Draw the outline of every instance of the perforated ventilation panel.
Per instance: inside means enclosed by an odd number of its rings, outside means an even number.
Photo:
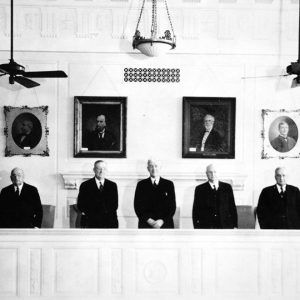
[[[176,68],[124,68],[124,81],[127,82],[149,82],[176,83],[180,82],[180,69]]]

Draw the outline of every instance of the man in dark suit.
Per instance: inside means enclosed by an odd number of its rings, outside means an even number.
[[[223,152],[224,150],[224,144],[223,139],[220,134],[219,132],[214,129],[213,128],[215,120],[214,116],[207,114],[204,118],[204,130],[200,132],[198,143],[196,147],[197,151],[204,152]]]
[[[12,184],[2,189],[0,196],[0,228],[40,228],[42,222],[43,212],[41,202],[37,188],[24,182],[24,172],[19,168],[14,168],[11,172],[11,178]]]
[[[94,164],[93,170],[95,175],[94,177],[82,183],[79,190],[77,205],[78,208],[82,214],[81,223],[81,227],[86,228],[118,228],[118,220],[117,216],[118,202],[118,192],[116,183],[105,178],[107,170],[106,163],[102,160],[97,160]]]
[[[175,191],[173,182],[164,178],[160,177],[160,173],[161,163],[158,161],[150,158],[147,163],[147,168],[150,174],[149,178],[139,181],[136,188],[134,200],[134,208],[139,221],[138,228],[153,228],[157,229],[162,228],[174,228],[173,216],[176,210]]]
[[[111,132],[107,129],[106,122],[106,116],[104,115],[99,115],[96,120],[97,121],[95,130],[90,133],[87,140],[88,149],[91,150],[100,150],[104,151],[113,150],[117,150],[117,145],[115,137],[112,132]]]
[[[296,143],[295,139],[289,136],[288,135],[289,130],[289,126],[287,122],[283,121],[278,124],[279,135],[270,142],[273,148],[278,151],[281,152],[287,152],[294,148],[294,147],[296,144]]]
[[[216,171],[213,165],[209,165],[206,169],[206,173],[208,180],[206,183],[197,186],[195,190],[192,214],[194,228],[198,229],[202,228],[213,229],[224,229],[237,228],[237,212],[233,192],[231,185],[224,182],[218,181]]]
[[[33,122],[30,120],[23,120],[23,121],[20,128],[20,133],[15,137],[15,141],[18,146],[23,149],[27,147],[31,149],[33,148],[39,143],[40,137],[37,136],[33,130]]]
[[[276,184],[272,186],[267,187],[263,189],[259,197],[257,209],[257,215],[259,224],[261,229],[300,229],[300,193],[298,188],[294,186],[286,184],[286,169],[281,167],[275,168],[275,176]]]

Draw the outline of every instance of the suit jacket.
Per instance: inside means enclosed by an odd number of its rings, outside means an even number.
[[[139,181],[136,187],[134,201],[134,208],[137,216],[139,220],[138,228],[152,228],[147,222],[148,219],[151,218],[155,220],[162,219],[164,223],[161,228],[174,228],[173,216],[175,212],[176,208],[175,191],[173,182],[164,178],[160,177],[159,183],[157,187],[154,187],[150,178]]]
[[[298,188],[291,185],[286,185],[285,199],[283,204],[279,194],[276,184],[263,189],[259,197],[257,209],[257,215],[261,230],[262,229],[300,229],[300,193]],[[286,228],[282,228],[282,217],[285,221]]]
[[[279,136],[272,140],[271,143],[272,147],[276,150],[280,152],[287,152],[291,150],[296,144],[296,142],[293,138],[289,137],[286,138],[288,139],[285,139],[281,136],[279,134]]]
[[[118,228],[118,220],[117,216],[118,202],[118,192],[116,183],[105,178],[104,185],[102,192],[99,190],[96,183],[95,178],[91,178],[80,185],[80,187],[77,202],[78,209],[85,215],[81,220],[81,227],[94,228]]]
[[[17,135],[16,139],[16,143],[19,147],[23,149],[24,147],[28,147],[33,148],[37,145],[39,141],[39,137],[35,135],[32,131],[31,133],[27,135],[21,134]]]
[[[14,185],[12,184],[2,189],[0,196],[0,228],[26,228],[41,227],[42,219],[43,215],[43,211],[39,194],[37,188],[31,185],[24,183],[21,192],[18,197],[15,192]]]
[[[225,150],[224,147],[223,139],[222,138],[218,131],[212,129],[209,134],[206,140],[204,147],[204,151],[207,152],[222,152]],[[205,133],[205,131],[204,131],[200,133],[199,138],[197,142],[197,151],[200,151],[201,149],[203,137]]]
[[[219,187],[216,193],[214,190],[213,190],[208,182],[197,186],[195,190],[193,207],[192,214],[194,228],[218,228],[222,229],[229,228],[237,228],[237,212],[233,192],[231,185],[223,182],[219,181]]]
[[[117,145],[116,140],[113,134],[113,133],[106,129],[105,130],[104,137],[99,137],[99,135],[97,131],[92,131],[89,135],[87,141],[87,145],[89,150],[104,150],[102,151],[109,150],[117,150]]]

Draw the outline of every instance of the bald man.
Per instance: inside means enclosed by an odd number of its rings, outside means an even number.
[[[85,215],[81,219],[81,228],[118,228],[118,220],[117,216],[118,202],[118,191],[116,183],[106,178],[107,168],[106,162],[102,160],[98,160],[94,162],[93,172],[95,176],[92,178],[84,182],[80,185],[77,203],[78,209]]]
[[[0,196],[0,228],[40,228],[42,222],[43,212],[40,197],[37,188],[24,182],[24,171],[19,168],[14,168],[11,172],[11,177],[12,184],[2,189]]]
[[[224,229],[237,228],[237,212],[232,188],[230,184],[218,180],[215,167],[212,164],[207,166],[206,173],[208,181],[205,183],[197,186],[195,190],[193,208],[192,212],[193,224],[195,229]]]
[[[275,168],[275,176],[276,184],[263,189],[259,197],[257,209],[257,215],[259,223],[261,229],[300,229],[300,193],[298,188],[294,186],[286,184],[287,174],[286,168],[281,167]]]
[[[117,145],[115,137],[112,132],[107,129],[106,120],[106,116],[102,114],[96,117],[96,127],[94,131],[92,131],[87,141],[88,149],[91,150],[98,150],[102,151],[117,150]]]
[[[152,228],[156,229],[165,228],[174,228],[173,216],[176,210],[175,191],[173,182],[169,180],[165,179],[160,176],[161,162],[152,158],[147,161],[147,167],[150,177],[139,181],[136,187],[134,202],[134,209],[139,220],[138,224],[138,228]]]

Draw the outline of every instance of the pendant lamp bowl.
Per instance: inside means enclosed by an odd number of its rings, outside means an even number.
[[[169,25],[167,25],[168,30],[165,30],[163,34],[158,32],[159,30],[158,9],[157,0],[152,0],[152,14],[151,31],[147,34],[141,34],[141,30],[139,29],[139,25],[143,16],[144,8],[146,0],[141,0],[143,1],[139,17],[136,28],[135,34],[133,37],[133,44],[132,42],[133,49],[137,49],[144,55],[152,57],[156,57],[166,53],[176,47],[176,39],[173,26],[167,4],[167,0],[162,0]]]
[[[175,42],[157,38],[158,39],[134,39],[133,44],[133,48],[135,49],[136,48],[137,49],[143,54],[150,57],[157,57],[167,53],[170,50],[175,48],[176,46]]]

